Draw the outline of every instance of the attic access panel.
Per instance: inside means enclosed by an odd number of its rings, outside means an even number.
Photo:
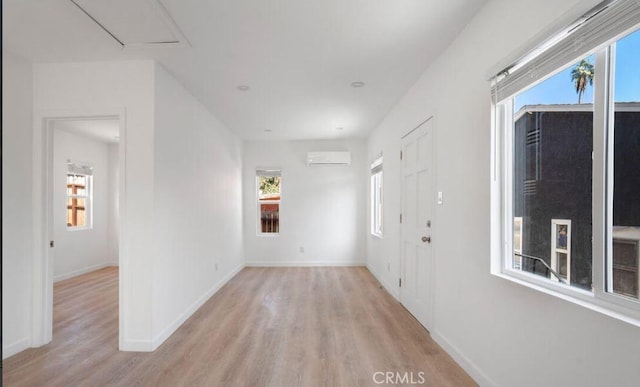
[[[180,30],[163,5],[158,0],[112,0],[108,1],[98,0],[69,0],[121,45],[124,47],[153,45],[157,46],[166,45],[179,46],[188,44]]]

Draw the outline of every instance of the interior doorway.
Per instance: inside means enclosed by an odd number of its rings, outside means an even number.
[[[53,250],[54,283],[109,266],[118,266],[119,246],[119,215],[118,210],[119,200],[119,141],[120,137],[119,122],[116,117],[102,117],[98,118],[54,120],[53,124],[52,191],[51,217],[53,222],[52,236],[55,246]]]
[[[114,299],[117,303],[114,314],[116,336],[120,333],[122,324],[120,280],[124,271],[116,269],[122,264],[124,197],[125,188],[124,111],[107,108],[106,113],[60,111],[36,112],[35,119],[34,146],[36,158],[34,162],[34,201],[36,248],[34,256],[34,269],[32,329],[32,346],[40,346],[53,341],[54,285],[108,267],[115,282]]]

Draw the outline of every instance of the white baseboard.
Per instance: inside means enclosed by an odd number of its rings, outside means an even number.
[[[245,266],[250,267],[357,267],[366,266],[366,262],[358,261],[250,261],[245,263]]]
[[[431,337],[481,386],[488,386],[486,387],[496,386],[496,384],[487,377],[476,364],[471,361],[465,356],[443,336],[434,330],[431,333]],[[397,287],[393,287],[381,276],[377,274],[369,264],[367,268],[372,274],[385,288],[394,298],[399,301],[399,290]]]
[[[244,268],[244,265],[241,264],[233,270],[190,306],[177,318],[159,334],[155,337],[151,343],[151,347],[150,352],[156,349],[168,338],[190,317],[211,297]]]
[[[385,280],[382,276],[378,275],[376,271],[372,269],[371,265],[367,265],[367,268],[370,272],[382,285],[387,291],[389,293],[398,301],[400,300],[399,290],[398,287],[393,286]]]
[[[57,282],[84,274],[104,268],[114,266],[118,266],[118,263],[110,262],[105,262],[107,263],[102,263],[95,265],[90,266],[77,270],[63,274],[55,276],[54,279],[54,283]]]
[[[497,386],[478,366],[469,359],[443,336],[437,332],[431,332],[431,337],[475,380],[480,386],[487,387]]]
[[[11,344],[3,345],[2,350],[2,358],[3,360],[20,352],[30,347],[30,340],[28,337],[19,340]]]
[[[153,342],[150,340],[128,340],[124,339],[120,345],[119,348],[120,351],[137,352],[150,352],[154,351]]]

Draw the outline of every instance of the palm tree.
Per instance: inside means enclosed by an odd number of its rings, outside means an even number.
[[[588,60],[584,59],[577,63],[574,67],[571,72],[571,77],[572,81],[575,85],[576,92],[578,95],[578,104],[582,103],[581,102],[581,98],[585,91],[587,86],[587,81],[591,85],[593,85],[594,67]]]

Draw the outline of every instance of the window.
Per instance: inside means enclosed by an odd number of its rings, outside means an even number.
[[[281,196],[281,174],[279,169],[258,169],[256,173],[257,196],[258,200],[257,206],[258,210],[258,224],[257,226],[259,235],[279,235],[279,229],[280,208]]]
[[[371,165],[371,234],[380,237],[383,235],[383,162],[383,157],[379,156]]]
[[[536,53],[523,57],[493,79],[492,90],[495,109],[493,201],[494,206],[492,272],[519,283],[576,302],[640,326],[640,193],[640,74],[636,71],[640,66],[640,3],[633,1],[603,2],[564,31],[540,46]]]
[[[514,217],[513,236],[513,247],[514,255],[512,265],[513,263],[513,269],[522,270],[522,246],[523,224],[522,226],[523,218],[521,217]]]
[[[572,74],[589,71],[593,74],[594,56],[584,58],[534,87],[515,95],[510,102],[515,107],[511,123],[511,171],[512,181],[510,193],[512,216],[521,220],[521,227],[526,228],[527,234],[520,237],[519,246],[514,246],[514,255],[522,259],[521,270],[590,291],[592,282],[591,267],[592,256],[591,239],[592,186],[593,116],[593,88],[589,74],[585,75],[584,88],[577,93],[575,83]],[[572,263],[568,254],[572,246],[560,246],[559,233],[564,241],[573,220],[575,224],[578,241],[575,247],[576,259]],[[571,264],[575,264],[574,277],[568,276],[571,270]],[[564,96],[558,91],[565,90]]]
[[[92,167],[85,165],[81,165],[68,163],[68,169],[66,183],[66,200],[67,218],[66,216],[67,229],[88,229],[92,227],[91,220],[92,180]]]
[[[572,283],[571,282],[571,220],[567,220],[551,219],[551,251],[550,255],[551,259],[551,266],[550,271],[553,275],[552,279],[568,284]]]

